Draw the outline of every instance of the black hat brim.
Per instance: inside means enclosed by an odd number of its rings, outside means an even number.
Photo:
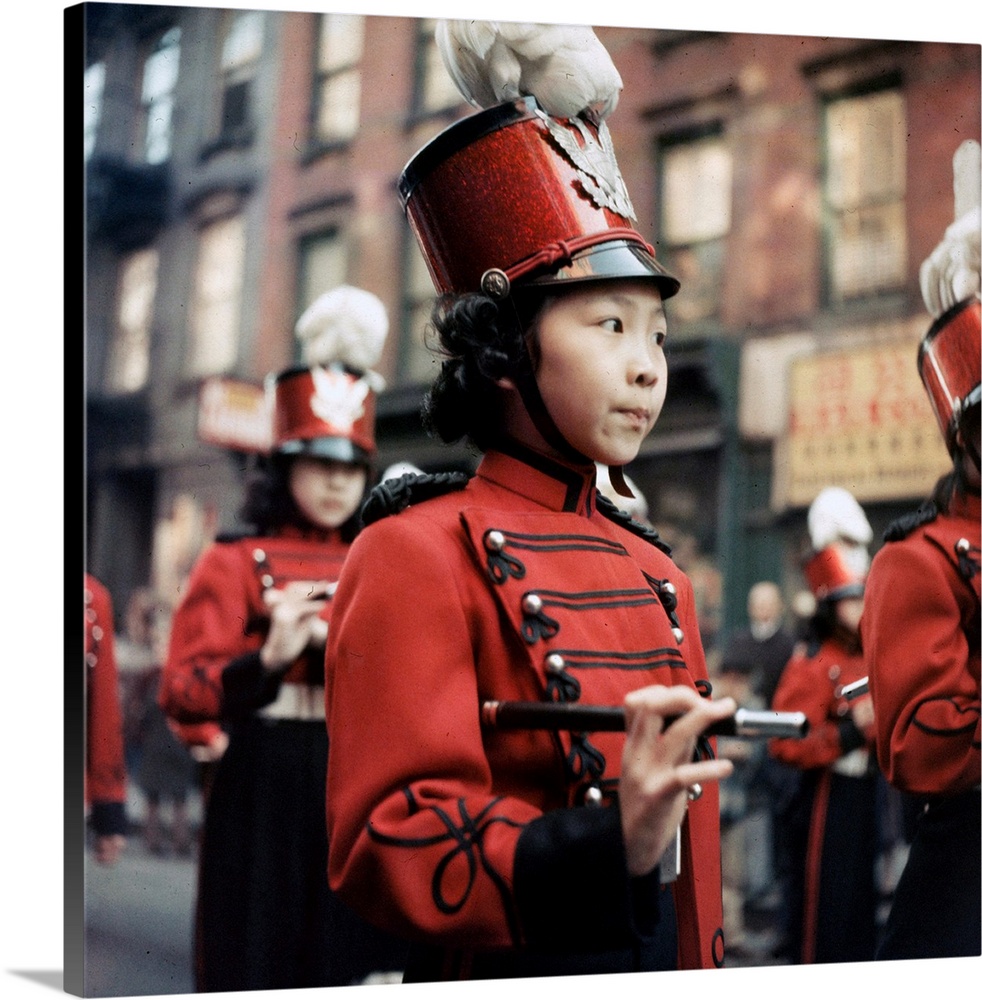
[[[680,281],[666,270],[639,244],[625,240],[614,240],[598,244],[575,255],[569,263],[546,273],[539,273],[525,281],[516,282],[516,286],[535,287],[576,284],[594,281],[621,279],[647,279],[656,282],[663,299],[673,296],[680,290]]]
[[[289,457],[300,456],[325,459],[354,464],[370,464],[372,456],[348,439],[340,437],[319,437],[311,439],[299,439],[282,442],[276,449],[277,454]]]

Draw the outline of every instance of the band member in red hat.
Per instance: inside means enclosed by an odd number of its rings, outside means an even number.
[[[861,628],[876,716],[877,751],[883,772],[893,785],[923,800],[908,858],[897,888],[877,958],[890,959],[978,956],[982,950],[980,879],[980,470],[979,142],[970,140],[960,146],[954,158],[956,220],[921,269],[921,286],[926,306],[935,319],[919,347],[918,367],[952,460],[952,470],[938,481],[929,500],[916,512],[892,524],[871,568]]]
[[[84,784],[84,797],[94,838],[94,856],[100,864],[115,864],[126,845],[126,776],[124,753],[123,723],[115,649],[113,608],[110,593],[99,580],[87,573],[84,578],[84,629],[86,734]]]
[[[326,881],[327,848],[324,815],[327,742],[324,721],[323,662],[333,589],[359,524],[359,514],[374,457],[374,396],[379,380],[372,370],[388,328],[383,303],[366,291],[342,286],[317,299],[296,325],[306,363],[272,379],[273,446],[258,477],[251,481],[240,516],[251,530],[218,539],[199,559],[174,618],[160,696],[163,709],[189,732],[220,722],[229,744],[211,774],[201,849],[196,932],[196,987],[198,991],[266,990],[353,984],[373,973],[401,971],[403,946],[362,921],[331,893]]]
[[[872,704],[868,694],[850,701],[843,695],[843,687],[866,676],[858,630],[873,531],[855,497],[838,486],[821,491],[809,509],[808,521],[811,549],[803,570],[817,605],[804,640],[797,645],[780,678],[770,706],[777,711],[805,711],[810,730],[802,740],[772,740],[768,750],[778,760],[801,770],[801,780],[785,822],[793,862],[790,874],[788,956],[793,963],[870,961],[875,953],[877,896],[876,867],[879,838],[876,761],[872,749]]]
[[[736,708],[732,700],[711,701],[691,586],[653,530],[633,521],[597,492],[595,462],[605,462],[623,493],[623,473],[658,417],[666,390],[665,301],[680,288],[637,231],[603,118],[593,108],[558,119],[527,96],[491,107],[448,128],[411,161],[400,180],[403,202],[441,298],[434,318],[445,359],[424,408],[429,425],[445,442],[466,440],[483,454],[475,476],[458,473],[383,484],[374,492],[337,589],[327,652],[329,872],[334,888],[364,914],[413,941],[405,981],[415,981],[712,967],[723,963],[717,781],[733,770],[702,732]],[[496,729],[481,703],[497,699],[623,707],[627,733]],[[467,24],[473,35],[488,34],[490,56],[518,69],[538,37],[534,27]],[[575,29],[551,31],[549,50],[570,73]],[[580,87],[593,67],[580,65],[574,74]]]

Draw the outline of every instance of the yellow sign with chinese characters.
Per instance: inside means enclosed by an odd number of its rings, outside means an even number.
[[[919,500],[927,496],[938,477],[952,466],[916,367],[917,343],[901,342],[799,358],[791,363],[789,386],[789,416],[786,436],[779,446],[774,499],[776,507],[809,505],[822,488],[833,484],[847,488],[861,501]]]

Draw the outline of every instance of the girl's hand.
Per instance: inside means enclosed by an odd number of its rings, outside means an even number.
[[[656,867],[684,817],[690,788],[727,777],[732,773],[733,763],[728,760],[693,761],[697,739],[708,725],[733,714],[737,704],[731,697],[711,702],[690,688],[653,685],[630,693],[625,699],[627,735],[622,758],[619,800],[629,873],[634,876],[646,875]],[[666,729],[665,718],[678,716]]]
[[[260,651],[260,659],[266,671],[277,672],[287,669],[308,646],[323,646],[326,640],[327,624],[320,616],[326,604],[331,588],[324,585],[290,585],[284,589],[269,589],[264,595],[264,602],[270,610],[270,628],[263,646]]]
[[[101,835],[96,837],[94,847],[94,857],[99,864],[112,865],[118,861],[126,845],[126,838],[118,833],[113,835]]]
[[[867,696],[851,703],[850,712],[854,722],[859,730],[869,737],[872,735],[874,721],[874,709],[871,697]]]

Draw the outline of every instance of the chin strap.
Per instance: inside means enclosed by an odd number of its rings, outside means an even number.
[[[548,411],[541,394],[527,352],[517,370],[512,374],[512,378],[532,422],[544,439],[549,444],[566,459],[578,464],[595,464],[592,460],[570,444],[562,434]],[[621,496],[630,499],[636,498],[625,480],[622,466],[609,467],[610,482],[615,491]],[[514,317],[518,323],[517,310]]]
[[[530,365],[526,359],[512,377],[527,412],[534,425],[545,440],[565,458],[577,464],[589,464],[591,459],[572,446],[562,435],[545,405]]]
[[[635,495],[627,483],[624,475],[623,466],[609,466],[608,471],[611,484],[613,488],[619,495],[628,499],[636,499]]]
[[[513,380],[528,414],[534,425],[544,439],[566,459],[576,464],[594,464],[591,459],[572,446],[562,435],[550,414],[543,400],[530,366],[526,361],[513,376]],[[627,499],[635,499],[635,495],[626,483],[622,466],[608,466],[609,476],[612,487],[621,496]]]

